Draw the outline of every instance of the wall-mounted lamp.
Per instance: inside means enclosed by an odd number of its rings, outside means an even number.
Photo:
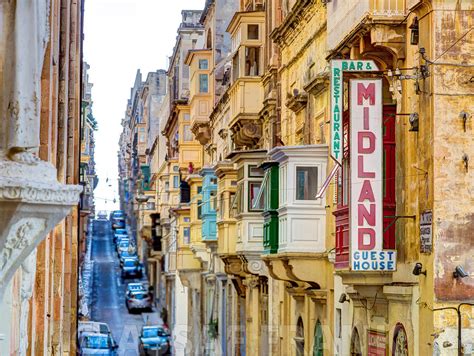
[[[418,263],[420,262],[416,263],[414,268],[412,272],[413,275],[418,276],[421,274],[425,275],[425,276],[427,275],[427,271],[425,269],[423,272],[423,268],[422,263]]]
[[[460,112],[459,116],[462,121],[463,119],[463,124],[464,132],[466,132],[467,128],[467,120],[469,119],[470,115],[466,112],[464,110]]]
[[[346,293],[342,293],[340,297],[339,298],[339,303],[343,303],[348,302],[349,304],[350,300],[347,297]]]
[[[464,278],[468,276],[468,274],[461,265],[459,265],[455,267],[455,271],[453,273],[453,277],[457,279],[458,278]]]
[[[468,172],[469,166],[469,157],[465,152],[462,157],[463,162],[465,170],[467,171],[465,172]]]
[[[418,45],[419,41],[419,29],[418,18],[416,17],[415,16],[412,23],[409,27],[410,31],[411,29],[410,44],[413,45]]]

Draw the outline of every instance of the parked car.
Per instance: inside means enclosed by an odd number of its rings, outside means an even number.
[[[136,282],[132,283],[128,283],[127,286],[126,291],[127,295],[128,293],[141,291],[146,292],[147,290],[147,289],[143,283],[139,282]]]
[[[79,344],[81,343],[83,336],[84,335],[89,333],[104,334],[108,335],[111,337],[113,346],[117,344],[116,343],[112,336],[112,334],[109,326],[107,323],[92,321],[79,321],[78,324],[77,335],[78,333],[78,340]]]
[[[123,211],[119,210],[115,211],[113,211],[110,218],[112,225],[112,229],[123,228],[125,227],[125,215]]]
[[[127,293],[125,297],[126,306],[129,312],[136,310],[147,310],[152,311],[152,299],[150,295],[147,291],[132,291],[134,292]]]
[[[170,333],[162,326],[155,325],[151,326],[143,326],[140,335],[139,345],[139,349],[140,355],[155,355],[158,350],[160,355],[171,354]]]
[[[138,257],[135,252],[135,251],[124,250],[119,253],[120,266],[122,267],[124,260],[124,259],[129,258],[134,258],[138,259]]]
[[[122,263],[121,266],[122,269],[121,274],[122,278],[133,277],[141,278],[143,275],[143,268],[138,259],[139,258],[125,258]]]
[[[118,346],[113,340],[111,336],[107,334],[98,333],[92,332],[83,332],[81,340],[79,346],[79,355],[103,355],[116,356],[117,354],[116,349],[117,351]]]
[[[100,210],[98,213],[98,219],[103,220],[107,220],[107,212],[104,210]]]
[[[117,228],[119,229],[115,229],[113,239],[114,243],[115,243],[120,239],[124,238],[128,238],[128,234],[126,229],[124,228]]]
[[[130,246],[130,242],[129,238],[123,238],[119,240],[118,240],[116,248],[117,249],[117,253],[120,254],[121,250],[122,251],[128,250]]]

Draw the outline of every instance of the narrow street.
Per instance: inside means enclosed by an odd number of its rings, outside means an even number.
[[[125,303],[125,291],[128,283],[140,281],[146,283],[146,275],[141,280],[135,279],[129,279],[123,280],[120,275],[120,265],[115,251],[110,227],[110,223],[106,220],[95,220],[92,244],[92,259],[94,263],[92,303],[92,320],[108,323],[111,329],[114,338],[119,345],[118,354],[126,356],[138,355],[139,334],[142,326],[148,322],[153,324],[157,323],[161,324],[155,308],[153,313],[128,313]]]

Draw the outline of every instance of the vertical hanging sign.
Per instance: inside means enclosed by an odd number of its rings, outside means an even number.
[[[357,271],[392,271],[396,269],[396,250],[383,250],[383,143],[382,90],[382,79],[351,79],[350,84],[350,122],[351,132],[350,141],[351,163],[350,206],[350,225],[351,269]]]
[[[364,72],[377,71],[378,68],[373,60],[332,60],[331,63],[331,157],[340,165],[342,165],[343,151],[343,135],[342,114],[344,109],[343,100],[343,72],[347,71],[354,72]]]

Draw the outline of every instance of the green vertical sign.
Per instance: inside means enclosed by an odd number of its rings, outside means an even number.
[[[331,140],[331,157],[340,165],[342,165],[343,151],[343,135],[342,114],[344,109],[343,102],[343,72],[347,71],[354,72],[363,72],[378,71],[379,69],[373,60],[332,60],[331,63]]]

